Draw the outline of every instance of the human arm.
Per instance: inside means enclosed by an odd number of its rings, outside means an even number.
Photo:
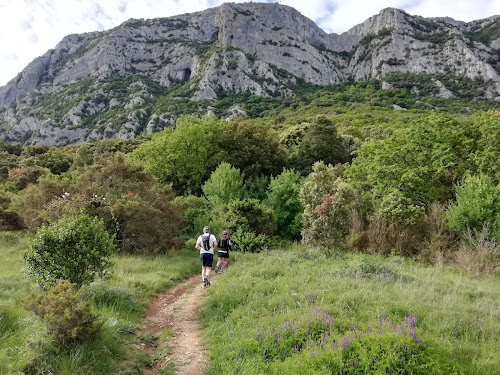
[[[199,237],[196,243],[195,248],[195,249],[200,250],[201,248],[200,240]]]

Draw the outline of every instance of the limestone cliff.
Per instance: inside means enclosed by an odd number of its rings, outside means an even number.
[[[149,20],[132,19],[111,30],[67,36],[52,50],[32,62],[0,91],[0,131],[6,140],[36,144],[59,145],[86,142],[110,137],[128,138],[172,125],[181,111],[175,100],[191,100],[185,111],[199,112],[209,108],[210,102],[222,96],[243,93],[261,96],[293,95],[294,87],[303,83],[330,85],[373,78],[381,79],[392,72],[442,74],[485,80],[485,91],[480,94],[491,99],[500,95],[500,16],[494,16],[487,19],[466,23],[446,18],[425,18],[410,15],[398,9],[388,8],[342,34],[328,34],[293,8],[279,4],[251,3],[237,4],[228,3],[202,12]],[[452,93],[437,80],[436,85],[439,95],[453,97]]]

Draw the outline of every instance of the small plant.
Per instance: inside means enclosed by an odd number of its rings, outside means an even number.
[[[102,277],[107,274],[107,270],[111,264],[109,258],[116,249],[113,239],[105,230],[102,221],[83,214],[67,217],[49,226],[45,226],[39,229],[36,236],[31,242],[27,251],[23,256],[28,265],[28,273],[36,277],[39,284],[45,287],[54,286],[59,280],[68,280],[78,286],[92,282],[97,277]]]
[[[102,326],[102,322],[98,318],[91,310],[90,302],[83,298],[82,290],[77,290],[76,285],[67,281],[63,281],[47,292],[35,293],[31,295],[26,305],[27,309],[33,312],[45,322],[49,331],[55,335],[59,343],[65,345],[72,342],[89,340],[96,336]]]
[[[257,235],[252,232],[248,231],[243,231],[240,227],[232,236],[233,241],[237,244],[237,248],[244,252],[259,252],[265,248],[268,241],[268,237],[264,235]]]

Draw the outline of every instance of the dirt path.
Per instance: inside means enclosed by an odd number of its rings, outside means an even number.
[[[157,345],[146,344],[145,349],[151,357],[157,356],[157,360],[153,368],[143,369],[143,375],[160,375],[162,369],[172,366],[173,373],[180,375],[203,375],[206,363],[206,351],[202,346],[201,330],[197,316],[197,306],[204,289],[201,284],[200,276],[194,276],[167,292],[156,295],[152,300],[148,309],[145,322],[146,326],[142,335],[160,336],[163,330],[169,329],[174,335],[166,342],[168,348],[165,352],[165,343],[159,341]]]

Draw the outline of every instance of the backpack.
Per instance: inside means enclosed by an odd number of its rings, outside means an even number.
[[[211,235],[210,234],[207,236],[202,236],[202,247],[205,251],[209,251],[210,249],[210,239]]]
[[[222,237],[219,242],[219,248],[220,248],[226,251],[229,249],[229,238],[225,237]]]

